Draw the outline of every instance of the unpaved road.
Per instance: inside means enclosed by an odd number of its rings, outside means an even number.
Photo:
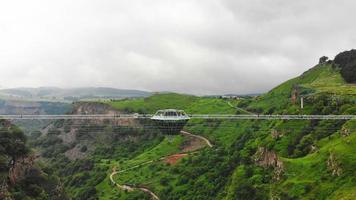
[[[121,185],[116,182],[115,183],[114,176],[115,176],[121,173],[138,168],[142,166],[150,164],[156,161],[162,161],[173,155],[168,155],[170,156],[165,156],[160,158],[157,160],[151,160],[134,166],[129,168],[117,171],[116,169],[113,169],[113,171],[110,175],[110,179],[111,183],[119,188],[119,189],[130,192],[136,190],[140,190],[144,192],[149,194],[153,200],[160,200],[160,199],[157,195],[147,188],[143,187],[138,187],[126,184]],[[185,131],[181,131],[181,134],[186,135],[197,138],[203,140],[206,144],[208,146],[211,148],[213,146],[209,140],[204,137],[197,135],[195,135]]]
[[[191,136],[202,140],[207,144],[210,148],[213,147],[213,146],[210,141],[206,138],[202,136],[198,135],[195,135],[185,131],[181,131],[182,134],[185,135]]]

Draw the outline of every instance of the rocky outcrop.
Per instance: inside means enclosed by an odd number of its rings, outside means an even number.
[[[136,119],[110,118],[105,119],[98,118],[94,119],[89,119],[59,120],[55,121],[42,130],[42,137],[58,137],[62,142],[61,144],[67,148],[64,154],[67,158],[71,160],[84,159],[89,154],[95,150],[97,142],[111,139],[110,138],[110,134],[103,134],[106,127],[109,129],[117,127],[141,127],[140,123]],[[98,114],[119,115],[123,113],[104,103],[92,102],[79,102],[73,104],[71,114]],[[126,135],[119,139],[128,140],[135,140],[135,138],[128,135]],[[83,146],[87,147],[87,151],[82,151]],[[54,129],[57,134],[50,134]]]
[[[87,156],[86,152],[82,152],[81,149],[81,145],[76,145],[75,147],[65,152],[65,156],[69,159],[72,160],[83,159]]]
[[[0,183],[0,199],[8,200],[12,200],[12,198],[9,192],[9,188],[14,185],[19,181],[23,179],[27,171],[32,168],[35,160],[35,156],[32,154],[26,157],[19,158],[15,161],[11,161],[11,166],[8,173],[6,177],[2,177],[2,179]]]
[[[342,174],[342,170],[341,165],[339,161],[335,152],[330,152],[327,162],[327,166],[329,171],[331,172],[333,176],[340,176]]]
[[[110,105],[104,103],[96,102],[77,102],[79,103],[73,103],[72,114],[120,114],[121,112],[112,108]]]
[[[340,133],[341,133],[342,136],[345,137],[349,136],[351,132],[350,131],[350,130],[344,127],[343,127]]]
[[[285,134],[277,130],[273,129],[271,132],[271,135],[273,139],[278,139],[283,137],[284,135]]]
[[[32,154],[27,157],[20,158],[16,160],[10,169],[9,174],[9,182],[12,186],[13,185],[18,181],[22,179],[26,173],[28,169],[32,168],[35,161],[35,155]]]
[[[256,164],[265,168],[267,168],[272,167],[274,171],[274,175],[273,178],[278,181],[279,180],[281,179],[284,171],[284,165],[282,161],[278,156],[276,152],[272,151],[269,151],[267,148],[263,147],[259,147],[255,155],[254,156],[255,159],[254,160]]]
[[[102,114],[115,115],[119,115],[123,113],[119,111],[112,108],[112,107],[107,104],[95,102],[78,102],[80,103],[76,103],[73,105],[72,114]],[[132,126],[137,125],[136,121],[132,119],[125,119],[119,118],[121,119],[94,119],[88,120],[86,121],[91,123],[89,124],[98,124],[109,123],[112,125],[128,126]],[[76,122],[83,123],[83,120],[74,120],[74,124]]]

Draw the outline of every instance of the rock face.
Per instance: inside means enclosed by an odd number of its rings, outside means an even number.
[[[342,173],[342,169],[335,153],[334,152],[330,152],[329,157],[327,161],[327,166],[329,171],[331,171],[332,175],[335,176],[340,176]]]
[[[115,110],[114,110],[108,106],[109,105],[93,102],[78,102],[80,103],[75,103],[73,106],[72,114],[107,114],[112,113],[110,114],[116,113]]]
[[[344,127],[343,127],[341,131],[342,132],[340,132],[343,137],[346,137],[350,135],[350,130]]]
[[[279,158],[276,152],[272,151],[269,151],[267,148],[263,147],[259,147],[259,148],[254,156],[255,158],[255,162],[256,164],[265,168],[267,168],[272,167],[274,170],[274,174],[273,178],[278,181],[279,180],[282,178],[283,173],[284,169],[284,165],[282,161]]]
[[[30,155],[26,157],[19,158],[14,162],[12,164],[7,175],[7,177],[2,180],[1,179],[0,188],[0,199],[8,200],[12,200],[12,199],[9,193],[9,187],[16,184],[19,180],[23,179],[27,171],[28,170],[32,168],[35,160],[35,156],[34,155]]]
[[[292,104],[296,104],[298,96],[298,93],[296,89],[293,89],[291,95],[291,102]]]
[[[117,114],[118,115],[123,113],[119,111],[114,109],[108,105],[106,104],[94,102],[81,102],[73,105],[72,114],[108,114],[113,115]],[[129,119],[109,119],[111,120],[105,119],[107,120],[99,119],[90,119],[92,120],[87,120],[92,124],[103,124],[103,122],[110,122],[111,125],[130,126],[137,125],[137,123],[135,123],[135,120]],[[77,122],[83,122],[83,120],[77,120]]]
[[[128,119],[115,118],[111,119],[84,119],[86,120],[79,119],[71,120],[55,121],[51,124],[41,130],[42,134],[42,137],[53,137],[55,135],[48,134],[52,131],[59,132],[55,136],[60,139],[63,145],[67,146],[68,148],[64,154],[67,158],[71,160],[84,159],[89,154],[95,150],[95,144],[99,140],[107,139],[104,134],[100,134],[102,133],[106,127],[141,127],[140,123],[135,119]],[[123,114],[119,111],[114,109],[106,104],[95,102],[81,102],[72,104],[72,109],[71,114],[105,114],[116,115]],[[127,136],[128,141],[130,139],[134,140],[136,138],[130,138],[130,136]],[[83,151],[83,146],[87,147],[87,151]]]
[[[25,174],[28,169],[32,168],[33,165],[35,160],[35,156],[32,154],[27,157],[21,158],[16,160],[12,167],[10,168],[9,175],[9,180],[10,184],[14,184],[19,180],[23,178]]]

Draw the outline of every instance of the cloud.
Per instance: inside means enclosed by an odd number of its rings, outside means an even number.
[[[350,49],[356,46],[356,27],[349,22],[356,17],[352,9],[356,6],[356,2],[349,0],[334,1],[328,0],[306,0],[296,1],[274,0],[157,0],[153,1],[141,0],[102,0],[54,1],[36,0],[32,1],[17,0],[0,2],[0,84],[4,87],[31,86],[58,86],[63,87],[104,86],[140,89],[155,91],[174,91],[198,94],[263,92],[290,78],[298,75],[315,64],[320,56],[325,55],[332,57],[340,51]]]

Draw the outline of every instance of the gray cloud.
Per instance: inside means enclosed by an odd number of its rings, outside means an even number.
[[[356,6],[356,2],[351,0],[341,0],[337,2],[329,0],[303,0],[297,1],[275,0],[122,0],[79,0],[75,1],[65,0],[59,1],[37,0],[30,1],[15,0],[0,2],[0,85],[6,87],[29,86],[59,86],[63,87],[102,86],[142,89],[157,91],[173,91],[200,94],[225,93],[248,93],[265,91],[313,66],[321,55],[333,56],[340,51],[356,47],[356,27],[351,24],[356,15],[353,10]]]

